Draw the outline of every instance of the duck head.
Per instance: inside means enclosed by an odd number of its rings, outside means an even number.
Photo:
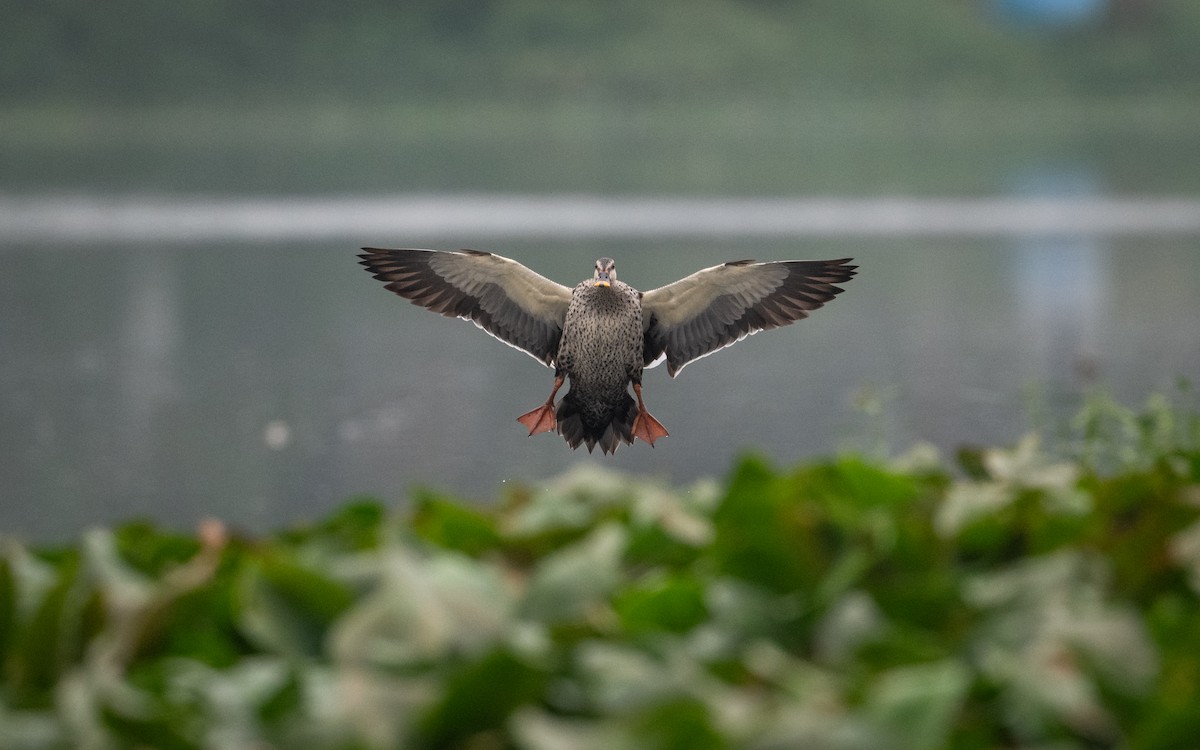
[[[612,282],[617,280],[615,261],[610,258],[601,258],[596,261],[593,278],[593,286],[604,287],[610,287]]]

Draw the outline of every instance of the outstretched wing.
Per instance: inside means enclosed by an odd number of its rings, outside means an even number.
[[[848,259],[820,261],[789,261],[758,263],[748,260],[736,261],[702,270],[674,283],[645,293],[642,300],[644,328],[644,362],[648,368],[665,359],[672,378],[689,363],[760,331],[783,326],[804,318],[843,291],[838,285],[854,277],[857,266],[848,265]]]
[[[364,248],[360,263],[391,291],[423,307],[446,316],[467,319],[502,341],[524,351],[548,366],[553,366],[567,309],[571,299],[571,290],[539,275],[516,261],[486,252],[469,250],[447,252],[416,249],[392,249]]]

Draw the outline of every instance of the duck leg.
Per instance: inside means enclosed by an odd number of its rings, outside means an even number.
[[[653,446],[656,440],[669,435],[665,427],[647,411],[643,403],[640,383],[634,383],[633,388],[637,399],[638,413],[633,422],[632,431],[633,436],[639,438]]]
[[[520,417],[516,420],[529,429],[529,436],[555,430],[557,426],[554,403],[554,397],[565,381],[563,375],[556,375],[553,388],[546,403]]]

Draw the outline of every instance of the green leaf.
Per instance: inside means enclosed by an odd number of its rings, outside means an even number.
[[[472,654],[487,650],[506,635],[512,620],[513,597],[499,569],[453,551],[425,558],[400,545],[386,547],[380,557],[378,586],[337,620],[329,643],[335,662],[351,665],[370,664],[407,673],[419,672],[451,654]],[[536,633],[528,640],[537,641]]]
[[[8,663],[9,655],[16,637],[19,624],[17,583],[12,562],[6,554],[0,557],[0,671]]]
[[[656,705],[638,716],[633,723],[635,735],[645,739],[647,746],[662,750],[719,750],[730,746],[712,722],[703,703],[692,699],[681,699]]]
[[[13,634],[4,676],[13,697],[15,707],[40,707],[50,704],[53,689],[67,667],[83,650],[84,644],[76,640],[79,633],[81,600],[75,590],[78,582],[79,568],[78,554],[63,556],[56,570],[51,571],[32,558],[24,557],[25,574],[17,579],[19,586],[22,578],[29,582],[27,590],[18,594],[18,617],[21,621]]]
[[[537,701],[547,682],[549,676],[530,666],[505,649],[496,649],[453,673],[444,682],[440,700],[418,721],[413,746],[436,748],[462,747],[468,738],[481,733],[490,733],[498,739],[505,734],[505,721],[517,707]]]
[[[114,540],[117,553],[124,562],[145,575],[161,575],[167,570],[192,558],[200,550],[200,544],[194,537],[165,532],[146,522],[124,524],[114,532]]]
[[[712,559],[720,571],[767,587],[783,593],[816,581],[815,562],[795,532],[813,526],[813,520],[806,510],[790,501],[773,472],[759,459],[746,459],[736,469],[724,499],[714,514],[715,539],[711,546]]]
[[[344,584],[324,574],[299,565],[280,555],[268,554],[249,561],[240,575],[237,617],[242,631],[264,649],[281,654],[317,656],[322,653],[326,633],[335,619],[349,608],[354,599],[352,591]]]
[[[613,523],[599,527],[585,538],[548,556],[532,571],[526,596],[521,608],[523,615],[543,622],[556,623],[584,618],[590,607],[600,604],[619,583],[621,558],[627,542],[627,535],[623,529]]]
[[[654,631],[685,632],[706,619],[705,586],[694,577],[682,576],[667,577],[655,577],[623,590],[614,601],[614,606],[625,629],[634,632]]]
[[[495,521],[482,511],[429,493],[421,493],[418,497],[418,507],[410,522],[410,526],[418,536],[438,546],[459,551],[472,556],[476,556],[500,546],[501,538],[495,527]]]
[[[632,567],[652,567],[663,566],[675,569],[685,568],[703,556],[706,550],[683,542],[657,525],[635,526],[630,529],[629,544],[625,554],[626,563]]]
[[[0,748],[7,750],[64,750],[71,746],[65,724],[54,712],[48,711],[10,711],[0,702]]]
[[[351,501],[342,507],[330,517],[317,524],[292,528],[281,534],[281,539],[290,545],[315,544],[330,553],[360,551],[377,548],[381,540],[381,531],[386,518],[382,505],[376,500],[368,498]]]
[[[884,673],[875,680],[867,694],[865,708],[867,715],[877,723],[884,735],[893,739],[898,747],[915,750],[943,747],[971,683],[971,671],[958,660],[948,659],[937,662],[897,668]]]

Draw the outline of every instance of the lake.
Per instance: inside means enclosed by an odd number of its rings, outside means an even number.
[[[1101,385],[1129,404],[1200,373],[1200,204],[1187,201],[924,201],[656,200],[473,195],[286,200],[33,198],[0,201],[0,343],[0,530],[38,538],[63,538],[88,525],[142,516],[183,528],[208,515],[254,531],[325,514],[353,495],[369,494],[397,504],[419,485],[486,503],[509,484],[545,478],[587,461],[680,483],[724,474],[736,456],[752,450],[780,463],[845,450],[899,450],[926,440],[949,452],[959,445],[1013,441],[1044,408],[1059,418],[1073,411],[1084,388]],[[462,321],[440,318],[388,293],[355,263],[361,245],[483,248],[509,256],[568,286],[589,275],[595,257],[614,257],[626,282],[647,290],[724,260],[855,257],[861,273],[832,304],[795,326],[755,336],[670,378],[662,367],[645,375],[646,404],[672,433],[652,449],[640,443],[610,457],[570,451],[558,436],[527,437],[514,419],[546,399],[553,372]]]

